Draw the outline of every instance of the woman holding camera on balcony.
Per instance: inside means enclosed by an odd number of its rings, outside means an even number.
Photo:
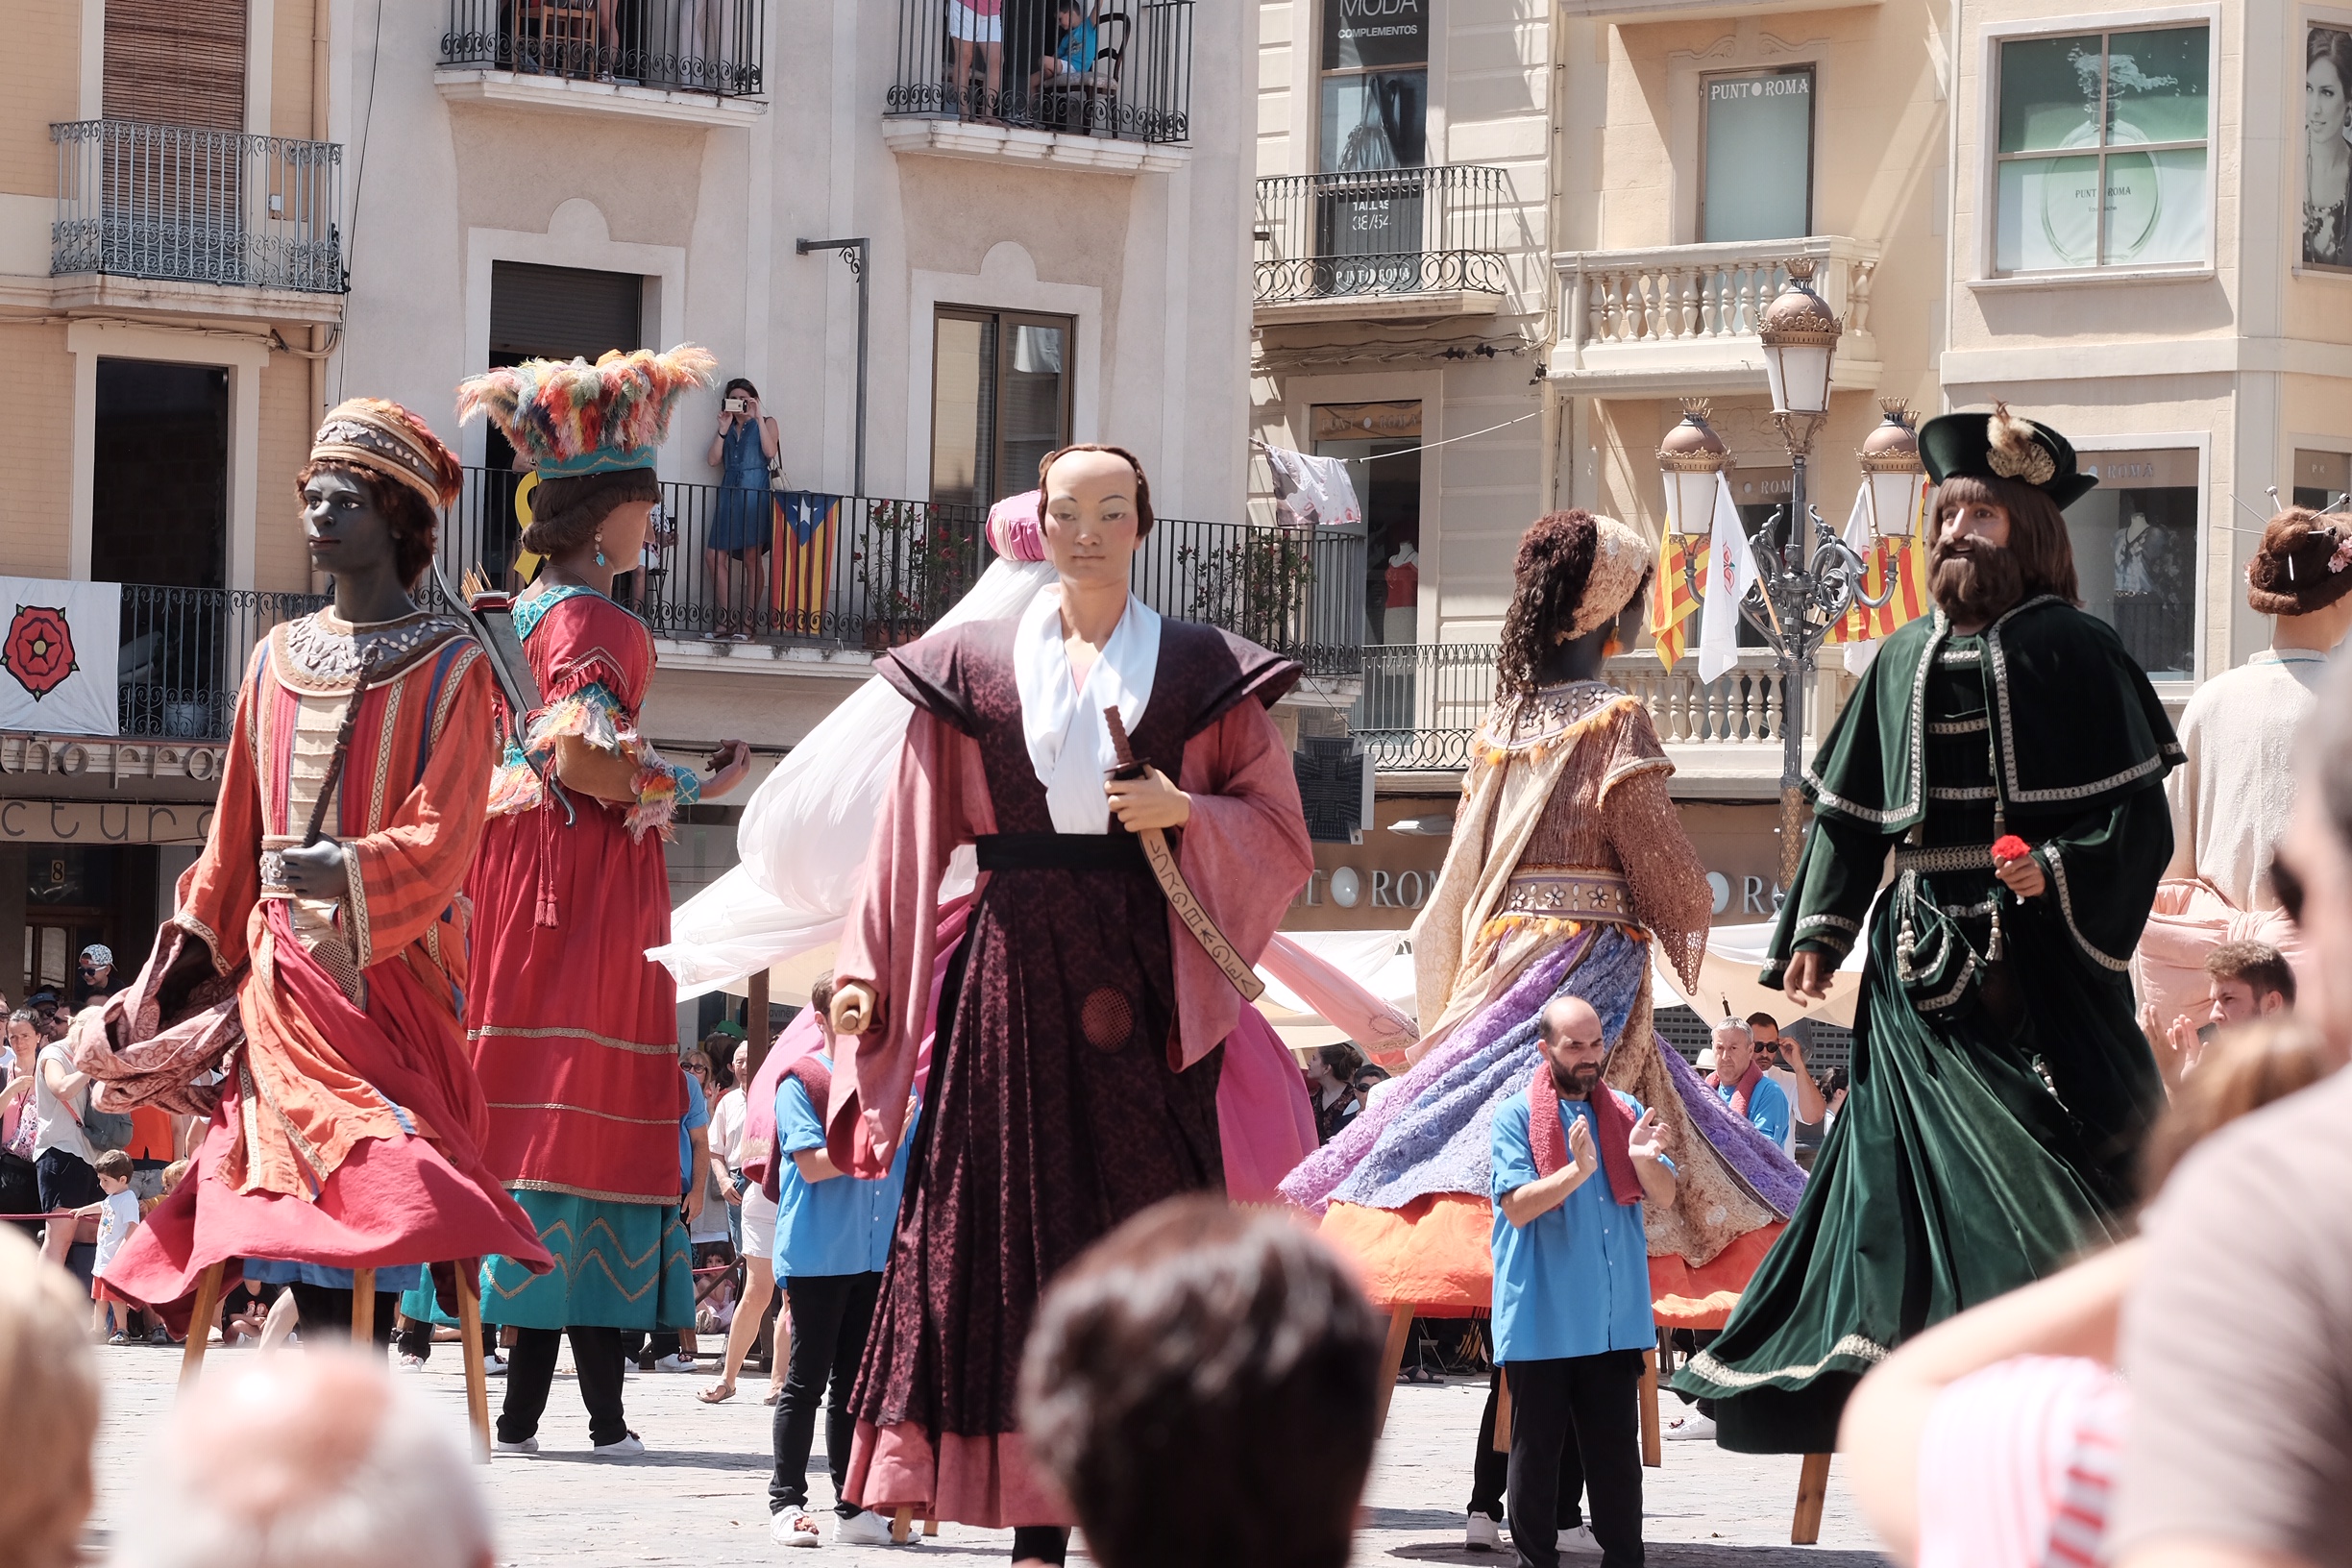
[[[718,423],[706,460],[723,471],[717,509],[706,535],[706,552],[713,576],[717,615],[711,637],[743,642],[749,637],[766,571],[766,556],[772,545],[773,516],[770,471],[780,448],[778,422],[764,413],[756,387],[747,379],[736,378],[726,383]],[[730,600],[734,569],[744,568],[741,599]]]

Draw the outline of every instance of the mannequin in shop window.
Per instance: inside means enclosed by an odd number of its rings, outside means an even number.
[[[1385,567],[1385,611],[1382,641],[1390,645],[1413,643],[1415,638],[1419,582],[1418,552],[1411,540],[1401,543]]]

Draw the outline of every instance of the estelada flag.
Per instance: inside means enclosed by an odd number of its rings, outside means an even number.
[[[1685,570],[1686,561],[1697,576],[1704,576],[1708,555],[1707,540],[1668,531],[1662,535],[1651,603],[1650,629],[1657,657],[1665,668],[1672,670],[1685,651],[1689,631],[1686,622],[1700,608],[1700,601],[1691,592]]]
[[[834,567],[842,497],[806,491],[777,491],[774,502],[776,545],[773,556],[772,603],[778,613],[779,629],[787,634],[817,635],[822,631]]]
[[[1927,550],[1924,510],[1928,487],[1923,478],[1912,497],[1911,531],[1907,536],[1890,534],[1874,541],[1871,528],[1871,502],[1867,478],[1859,491],[1845,532],[1845,541],[1866,563],[1861,590],[1874,598],[1887,588],[1891,574],[1895,587],[1884,604],[1873,609],[1858,599],[1825,637],[1825,644],[1856,644],[1882,639],[1926,611],[1925,560]]]

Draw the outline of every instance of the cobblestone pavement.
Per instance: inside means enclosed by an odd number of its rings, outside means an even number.
[[[600,1461],[590,1457],[584,1415],[573,1387],[567,1350],[534,1458],[500,1457],[486,1472],[502,1563],[603,1565],[690,1563],[709,1568],[785,1557],[766,1537],[771,1409],[757,1402],[765,1384],[747,1370],[736,1399],[714,1408],[695,1401],[706,1375],[628,1375],[628,1418],[650,1451],[636,1461]],[[1787,1546],[1798,1459],[1729,1455],[1709,1444],[1666,1443],[1663,1469],[1644,1472],[1649,1563],[1658,1568],[1875,1568],[1880,1563],[1834,1469],[1818,1548]],[[1499,1567],[1509,1559],[1462,1551],[1462,1517],[1484,1383],[1399,1385],[1372,1480],[1356,1568],[1425,1562]],[[140,1347],[99,1350],[106,1391],[92,1545],[102,1552],[141,1500],[141,1481],[160,1446],[180,1354]],[[1004,1561],[1011,1534],[948,1524],[917,1550],[925,1557],[974,1565]],[[453,1345],[441,1345],[425,1373],[403,1374],[462,1434],[463,1387]],[[822,1520],[831,1497],[821,1427],[811,1471],[812,1506]],[[846,1556],[875,1568],[888,1549],[827,1545],[794,1563]],[[215,1351],[208,1366],[233,1365],[255,1353]],[[1599,1559],[1565,1556],[1563,1568]],[[494,1414],[502,1384],[491,1382]],[[1680,1406],[1668,1395],[1669,1419]]]

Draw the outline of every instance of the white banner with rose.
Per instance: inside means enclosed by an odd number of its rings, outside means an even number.
[[[118,733],[118,668],[120,646],[121,588],[115,583],[0,576],[0,730],[112,736]]]

